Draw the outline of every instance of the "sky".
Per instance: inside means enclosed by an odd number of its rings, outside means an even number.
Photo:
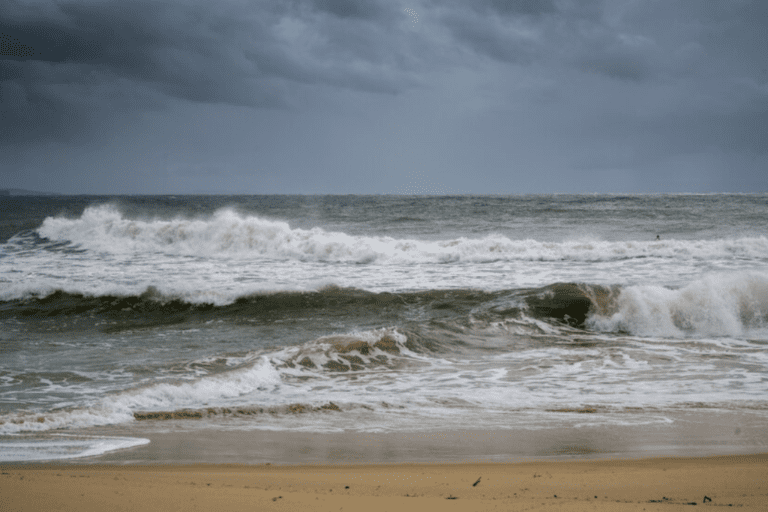
[[[677,0],[189,0],[167,1],[105,0],[3,0],[0,15],[0,188],[95,194],[281,193],[294,194],[451,194],[767,192],[768,183],[768,2]]]

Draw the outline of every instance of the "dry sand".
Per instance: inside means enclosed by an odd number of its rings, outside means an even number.
[[[676,511],[711,507],[761,511],[768,511],[768,454],[719,456],[698,458],[608,459],[581,461],[545,461],[510,464],[420,464],[284,466],[266,465],[72,465],[60,464],[0,466],[0,511],[89,510],[269,510],[398,511],[463,510]]]

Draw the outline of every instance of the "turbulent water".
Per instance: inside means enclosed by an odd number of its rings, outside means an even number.
[[[27,460],[83,456],[142,443],[141,432],[195,428],[378,432],[446,428],[545,428],[553,424],[628,424],[669,422],[666,412],[690,408],[768,411],[768,195],[536,196],[486,197],[331,196],[0,197],[0,460]],[[88,438],[89,429],[115,425],[135,436]]]

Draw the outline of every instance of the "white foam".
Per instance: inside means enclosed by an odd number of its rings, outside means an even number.
[[[628,332],[636,335],[673,337],[702,336],[725,336],[742,337],[752,329],[762,329],[768,319],[768,275],[761,273],[745,272],[732,274],[712,274],[695,281],[680,289],[671,289],[657,285],[630,286],[623,289],[617,299],[616,311],[608,315],[594,314],[587,319],[587,324],[591,329],[614,332]]]
[[[173,383],[165,382],[156,383],[142,388],[128,390],[108,397],[89,407],[43,413],[35,413],[29,412],[6,415],[0,418],[0,435],[13,434],[24,432],[42,432],[62,428],[76,428],[123,423],[134,421],[133,413],[137,411],[168,410],[201,407],[213,403],[219,406],[222,400],[250,394],[260,390],[266,392],[281,384],[280,376],[265,356],[250,366],[192,380]]]
[[[212,402],[217,403],[222,399],[236,397],[252,393],[258,390],[269,390],[281,384],[280,374],[274,368],[266,357],[262,357],[259,361],[247,368],[233,370],[201,378],[192,382],[164,383],[154,384],[145,388],[122,393],[113,402],[119,407],[134,410],[174,410],[179,408],[204,406]]]
[[[57,290],[91,296],[140,295],[152,287],[162,296],[194,303],[230,304],[242,296],[275,291],[312,291],[328,284],[388,292],[459,287],[489,289],[533,287],[572,281],[609,285],[647,283],[679,285],[705,272],[768,269],[768,241],[765,237],[701,240],[627,241],[577,240],[549,241],[513,239],[496,233],[476,238],[461,237],[438,240],[399,239],[385,236],[356,236],[318,229],[291,228],[288,223],[222,209],[205,218],[131,219],[112,205],[87,207],[80,218],[48,217],[37,232],[52,243],[26,243],[29,234],[19,234],[4,245],[6,249],[22,245],[28,248],[22,251],[10,250],[0,261],[0,273],[4,280],[0,293],[0,300],[49,295]],[[81,252],[68,250],[76,246]]]
[[[706,272],[729,272],[741,270],[768,270],[768,241],[765,237],[701,240],[633,241],[571,240],[558,241],[520,240],[496,234],[475,238],[462,237],[431,240],[377,236],[356,236],[319,229],[290,228],[289,224],[223,209],[206,218],[130,219],[112,205],[88,207],[80,218],[48,217],[37,231],[52,242],[47,250],[37,241],[23,251],[9,252],[0,261],[0,274],[5,280],[0,288],[0,300],[47,296],[57,290],[91,296],[142,294],[151,287],[161,296],[193,303],[229,304],[246,295],[276,291],[314,291],[329,283],[376,292],[450,288],[506,289],[543,286],[558,282],[579,282],[628,285],[643,283],[678,286]],[[15,246],[27,235],[20,234],[4,246]],[[77,246],[81,252],[62,249]]]
[[[514,240],[501,235],[491,235],[480,238],[460,238],[432,241],[351,235],[316,228],[310,229],[291,228],[288,223],[238,213],[230,209],[217,210],[211,217],[194,219],[179,218],[170,220],[125,218],[113,205],[87,207],[79,219],[48,217],[37,231],[40,236],[59,242],[69,241],[81,248],[113,254],[140,253],[206,256],[232,254],[304,261],[379,263],[430,263],[516,261],[581,261],[586,262],[615,261],[648,257],[699,260],[741,257],[762,258],[768,251],[768,239],[762,237],[710,240],[622,241],[618,242],[579,240],[548,242],[533,240]]]
[[[30,439],[26,437],[8,438],[0,442],[0,461],[7,462],[24,462],[48,460],[57,460],[96,456],[112,451],[149,444],[151,440],[142,438],[91,436],[69,436],[62,434],[56,434],[46,439]]]
[[[396,357],[390,352],[386,352],[374,346],[385,337],[393,340],[397,347],[400,357],[404,356],[414,360],[419,360],[423,357],[411,351],[406,347],[407,337],[395,328],[382,328],[362,331],[356,330],[346,333],[334,334],[320,337],[297,346],[286,347],[270,354],[271,359],[275,365],[282,366],[281,371],[286,375],[306,377],[309,372],[316,378],[324,379],[328,378],[321,369],[314,371],[302,365],[295,365],[307,356],[318,369],[332,360],[345,366],[350,365],[349,361],[339,357],[338,347],[361,341],[368,343],[367,353],[361,353],[357,350],[351,351],[358,357],[366,364],[370,363],[372,359],[383,357],[389,359]],[[358,378],[365,379],[374,374],[369,367]]]

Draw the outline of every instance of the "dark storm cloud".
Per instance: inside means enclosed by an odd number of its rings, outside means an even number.
[[[173,135],[181,157],[165,167],[192,162],[201,187],[216,167],[285,170],[287,160],[298,173],[317,168],[324,157],[329,188],[365,166],[378,165],[383,176],[422,166],[444,167],[445,176],[459,183],[470,165],[485,173],[488,184],[506,172],[511,161],[551,169],[550,182],[576,168],[588,188],[590,171],[634,173],[696,155],[699,162],[716,152],[723,161],[755,162],[768,152],[768,64],[764,64],[768,45],[768,2],[741,0],[722,2],[639,0],[420,0],[266,0],[258,1],[0,0],[0,152],[0,171],[21,166],[7,164],[15,153],[42,167],[55,158],[37,149],[54,140],[73,150],[84,165],[100,168],[103,161],[127,162],[137,144],[143,146],[147,161],[122,166],[148,168]],[[410,134],[394,143],[388,127]],[[98,150],[102,161],[87,160]]]
[[[475,2],[463,2],[455,1],[444,4],[435,4],[440,14],[440,22],[450,30],[451,34],[461,45],[477,54],[504,62],[529,62],[542,47],[542,42],[538,37],[542,21],[541,16],[553,13],[554,9],[552,2],[545,0],[525,0],[518,2],[506,2],[499,0],[482,0]]]
[[[619,41],[625,42],[624,62],[634,62],[638,80],[647,80],[647,92],[659,91],[646,96],[668,106],[668,110],[653,113],[641,110],[630,99],[620,121],[643,145],[637,145],[651,159],[666,155],[700,153],[716,150],[729,154],[768,154],[768,88],[768,75],[765,71],[765,53],[768,49],[768,3],[759,1],[711,2],[661,2],[656,10],[637,8],[626,11],[614,30]],[[615,52],[621,51],[616,46],[603,45]],[[649,111],[657,110],[645,99]]]
[[[26,22],[22,19],[16,23],[0,20],[0,34],[4,37],[0,42],[0,55],[9,58],[15,58],[22,61],[27,59],[51,62],[80,61],[95,61],[100,55],[100,46],[95,42],[92,34],[88,34],[76,27],[68,30],[49,22],[36,22],[32,20]],[[15,46],[11,41],[15,41]]]
[[[560,152],[577,170],[644,169],[684,160],[691,155],[719,155],[748,162],[749,155],[768,154],[768,88],[768,65],[764,64],[768,43],[768,2],[754,1],[724,2],[651,2],[570,1],[497,4],[489,0],[469,3],[454,2],[452,10],[442,10],[442,20],[457,41],[479,56],[516,66],[518,76],[526,73],[526,67],[548,71],[555,104],[563,124],[553,123],[550,128],[570,142],[572,150],[560,145]],[[738,182],[739,168],[733,167],[722,172],[733,173],[733,182]]]
[[[451,10],[443,10],[442,21],[456,39],[478,54],[503,62],[519,64],[570,65],[586,72],[623,80],[643,80],[651,74],[651,68],[648,64],[654,50],[643,46],[641,38],[631,38],[606,22],[599,7],[603,2],[554,2],[547,0],[504,1],[498,0],[482,0],[477,2],[453,2]]]
[[[1,141],[21,143],[47,138],[91,136],[83,127],[99,124],[115,113],[162,106],[166,98],[257,107],[273,107],[285,105],[283,80],[311,84],[323,84],[390,94],[399,90],[397,71],[387,71],[384,53],[372,50],[377,32],[352,25],[342,27],[340,41],[332,20],[323,19],[324,10],[335,16],[371,18],[385,11],[373,2],[349,2],[341,0],[319,0],[313,4],[257,3],[241,6],[211,2],[165,3],[123,0],[110,2],[54,2],[39,4],[11,1],[0,22],[0,33],[5,35],[0,48],[0,97],[3,105]]]
[[[339,17],[344,18],[350,17],[357,18],[372,19],[381,17],[386,11],[378,4],[374,1],[370,0],[314,0],[310,3],[318,10],[327,12]]]

